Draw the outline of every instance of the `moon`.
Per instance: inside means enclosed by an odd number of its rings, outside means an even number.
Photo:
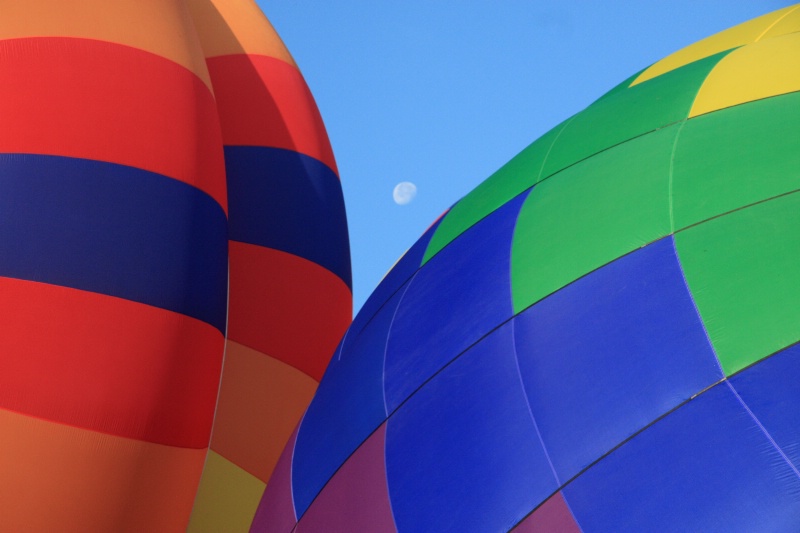
[[[417,188],[415,184],[411,182],[400,182],[395,187],[393,191],[393,198],[395,203],[399,205],[404,205],[410,203],[415,197],[417,192]]]

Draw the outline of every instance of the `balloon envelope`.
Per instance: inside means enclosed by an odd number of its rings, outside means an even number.
[[[800,212],[800,70],[800,9],[792,7],[769,14],[699,42],[643,70],[537,140],[457,204],[410,249],[371,296],[344,337],[297,432],[278,465],[259,508],[253,531],[350,531],[636,531],[796,531],[800,526],[799,390],[795,385],[800,372],[800,275],[798,271]]]

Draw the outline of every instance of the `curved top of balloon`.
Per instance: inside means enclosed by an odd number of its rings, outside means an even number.
[[[800,70],[800,7],[793,6],[758,18],[694,44],[636,74],[540,138],[451,208],[403,257],[373,293],[345,335],[296,434],[282,456],[260,506],[252,531],[670,531],[674,530],[793,531],[800,527],[800,459],[797,379],[800,375],[800,288],[798,226],[800,222]]]

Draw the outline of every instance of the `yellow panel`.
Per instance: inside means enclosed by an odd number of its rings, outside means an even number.
[[[738,49],[725,56],[710,73],[700,89],[689,115],[690,117],[747,102],[768,97],[800,90],[800,33],[794,33],[765,40]]]
[[[778,21],[763,34],[759,40],[761,40],[800,31],[800,5],[796,5],[792,11]]]
[[[229,340],[226,346],[226,353],[217,409],[212,433],[211,448],[264,482],[268,480],[286,443],[309,404],[317,387],[317,382],[296,368],[248,347]]]
[[[189,525],[188,531],[195,533],[207,532],[212,533],[223,532],[227,533],[248,532],[266,485],[259,480],[212,451],[208,456]]]
[[[657,62],[642,72],[632,84],[632,86],[687,64],[723,51],[757,41],[767,29],[773,28],[777,22],[797,8],[793,7],[787,7],[748,21],[706,38],[676,52]]]
[[[169,59],[196,73],[207,85],[211,86],[202,50],[194,30],[192,21],[183,1],[179,0],[152,1],[132,0],[81,0],[77,2],[66,2],[62,0],[0,0],[0,39],[9,39],[29,37],[69,37],[93,39],[122,44],[144,50]]]
[[[188,4],[197,28],[206,57],[245,53],[274,57],[296,66],[292,57],[268,20],[253,0],[189,0]]]
[[[181,531],[186,527],[206,454],[206,449],[179,448],[129,439],[47,421],[0,409],[0,507],[0,531],[105,532]]]

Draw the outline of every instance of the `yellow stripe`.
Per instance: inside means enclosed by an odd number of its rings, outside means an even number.
[[[141,49],[169,59],[194,72],[210,87],[210,82],[202,51],[188,11],[182,0],[149,1],[133,0],[81,0],[77,2],[66,2],[62,0],[0,0],[0,39],[9,39],[29,37],[69,37],[93,39],[116,43]]]
[[[206,57],[212,57],[235,54],[243,54],[264,55],[277,58],[296,67],[294,60],[268,20],[253,0],[189,0],[188,4],[196,25]]]
[[[723,58],[711,72],[701,87],[689,115],[691,117],[751,101],[800,90],[800,33],[794,33],[761,41],[735,50]]]
[[[640,74],[631,86],[638,84],[695,61],[715,54],[720,52],[755,42],[769,31],[773,37],[780,27],[778,23],[788,15],[792,14],[799,6],[791,6],[774,12],[766,14],[706,38],[678,51],[655,63]]]
[[[188,530],[194,533],[217,533],[222,532],[231,533],[248,531],[266,486],[266,484],[246,472],[221,456],[211,451],[208,456],[189,525]]]

